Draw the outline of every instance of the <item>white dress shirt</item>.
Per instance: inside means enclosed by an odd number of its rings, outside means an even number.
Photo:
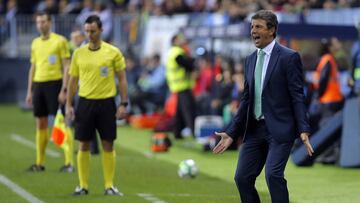
[[[273,41],[264,48],[262,49],[265,53],[263,66],[262,71],[261,85],[261,89],[263,89],[263,85],[267,70],[267,69],[269,62],[272,51],[275,44],[275,38]],[[258,47],[257,51],[259,52],[260,49]]]

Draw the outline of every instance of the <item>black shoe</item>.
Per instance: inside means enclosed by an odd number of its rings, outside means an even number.
[[[30,166],[27,170],[27,171],[32,172],[44,172],[45,171],[45,167],[40,165],[39,165],[34,164]]]
[[[116,187],[112,187],[105,189],[105,195],[114,195],[123,196],[123,193],[119,191]]]
[[[73,193],[74,196],[88,195],[88,193],[89,193],[87,189],[83,188],[82,188],[79,186],[78,185],[75,189],[75,191]]]
[[[65,173],[71,173],[75,171],[73,170],[75,170],[73,166],[69,164],[70,165],[65,165],[61,167],[59,171]]]

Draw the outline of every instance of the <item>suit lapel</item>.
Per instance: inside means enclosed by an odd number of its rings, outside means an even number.
[[[267,71],[265,77],[263,86],[263,90],[264,90],[270,78],[272,71],[273,71],[278,60],[279,54],[280,56],[279,51],[280,51],[279,46],[276,42],[275,44],[272,51],[270,58],[270,60],[268,64]]]

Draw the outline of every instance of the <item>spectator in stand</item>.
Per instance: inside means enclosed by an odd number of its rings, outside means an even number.
[[[65,11],[65,9],[68,3],[68,0],[59,0],[58,5],[59,11],[59,15],[63,15],[67,14]]]
[[[7,9],[5,17],[7,22],[10,23],[15,17],[18,11],[17,7],[17,3],[16,0],[8,0],[7,5]]]
[[[322,6],[323,2],[321,2],[318,0],[309,0],[308,3],[309,8],[312,9],[318,9],[322,8]]]
[[[132,106],[132,100],[139,91],[138,81],[140,77],[142,69],[141,65],[137,64],[135,60],[132,56],[128,56],[127,58],[126,56],[126,72],[128,84],[128,94],[130,99],[130,103]],[[135,110],[132,108],[131,108],[131,111]],[[135,112],[131,112],[129,112],[132,114]]]
[[[81,29],[84,23],[88,16],[90,16],[93,12],[94,7],[93,0],[84,0],[82,4],[82,8],[83,7],[80,12],[76,19],[76,23],[79,28]]]
[[[213,67],[213,70],[214,78],[218,77],[218,75],[221,75],[222,68],[223,58],[221,55],[217,54],[216,53]]]
[[[232,96],[231,98],[231,93],[233,89],[234,85],[232,78],[233,72],[232,67],[230,66],[228,67],[227,67],[222,70],[222,74],[219,75],[215,78],[213,87],[211,93],[211,101],[210,105],[211,109],[211,114],[218,115],[222,115],[224,107],[231,102]]]
[[[323,9],[328,10],[333,10],[337,8],[337,4],[332,0],[325,0],[325,2],[323,4]]]
[[[76,0],[75,1],[63,0],[59,0],[59,13],[60,15],[73,14],[78,14],[81,10],[81,6],[82,8],[81,2]]]
[[[37,11],[40,12],[45,12],[51,15],[56,14],[58,14],[58,5],[56,1],[57,0],[47,0],[40,2],[37,7]]]
[[[115,13],[122,13],[126,11],[127,4],[131,4],[129,3],[133,2],[133,0],[111,0],[111,1],[113,5],[113,7],[115,11]],[[137,3],[140,1],[136,0],[134,1]]]
[[[211,100],[210,95],[212,87],[212,85],[214,77],[212,68],[209,57],[205,54],[198,59],[198,64],[199,70],[197,70],[197,76],[193,90],[197,107],[197,114],[200,115],[205,115],[209,113],[210,106]]]
[[[164,11],[163,11],[161,3],[155,3],[154,10],[153,11],[153,15],[156,16],[160,16],[164,15]]]
[[[5,19],[0,19],[0,34],[6,33],[9,32],[10,28],[10,26],[12,22],[15,18],[15,17],[18,12],[16,0],[9,0],[6,4],[6,8]],[[0,46],[2,42],[0,40]],[[1,9],[0,11],[1,13]]]
[[[150,15],[153,15],[155,4],[153,1],[144,1],[144,4],[141,10],[141,14],[143,19],[144,20],[146,21]]]
[[[169,16],[173,15],[177,13],[187,13],[191,11],[187,6],[182,0],[164,0],[162,6],[163,10],[165,14],[165,15],[169,15]]]
[[[340,8],[350,8],[351,6],[351,2],[348,0],[338,0],[338,4],[337,7]]]
[[[227,105],[225,106],[223,114],[224,120],[225,125],[229,124],[231,120],[236,114],[240,105],[240,101],[244,90],[244,72],[242,64],[238,62],[236,62],[234,68],[234,74],[232,74],[233,88],[231,92],[231,102]]]
[[[97,14],[100,18],[103,23],[103,24],[102,40],[107,41],[105,42],[110,42],[112,38],[112,34],[113,20],[112,10],[110,9],[110,5],[105,2],[107,1],[101,0],[96,0],[94,6],[95,14]]]
[[[167,93],[166,81],[165,76],[165,68],[160,62],[160,55],[156,54],[150,59],[149,65],[145,66],[145,69],[141,75],[138,81],[139,91],[134,95],[130,98],[133,107],[136,106],[139,108],[142,114],[148,113],[150,109],[147,109],[147,103],[151,103],[155,106],[155,110],[159,108],[164,105],[165,100]]]

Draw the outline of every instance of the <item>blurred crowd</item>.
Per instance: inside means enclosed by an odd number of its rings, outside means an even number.
[[[296,13],[303,17],[308,9],[328,9],[332,10],[336,9],[345,8],[360,7],[360,1],[356,0],[41,0],[0,0],[0,15],[4,15],[5,18],[0,19],[0,32],[5,33],[6,27],[16,15],[29,14],[33,14],[37,12],[45,12],[63,18],[76,17],[72,30],[81,28],[84,21],[89,15],[94,14],[99,15],[103,23],[103,31],[102,36],[105,41],[112,41],[114,36],[112,36],[113,25],[114,21],[112,20],[114,16],[129,16],[130,18],[126,29],[130,30],[129,33],[129,41],[134,42],[138,41],[136,38],[141,31],[141,25],[145,23],[150,16],[170,16],[176,14],[189,14],[190,18],[189,22],[192,26],[207,25],[221,25],[239,23],[246,19],[250,14],[262,9],[284,12]],[[134,28],[140,25],[140,28]]]
[[[239,62],[235,62],[231,59],[217,54],[214,58],[210,57],[209,53],[205,53],[196,57],[195,68],[192,76],[195,80],[195,84],[192,90],[196,104],[196,115],[218,115],[223,116],[223,111],[225,107],[226,120],[229,121],[230,119],[228,115],[236,112],[239,104],[239,99],[243,90],[243,65]],[[129,95],[132,105],[133,113],[137,114],[139,113],[143,114],[150,113],[162,108],[166,99],[169,95],[169,91],[166,84],[165,71],[165,67],[160,62],[160,56],[156,54],[153,57],[144,59],[137,63],[132,56],[127,57],[127,72],[129,87]]]
[[[184,13],[194,15],[201,13],[211,13],[225,15],[228,23],[235,23],[243,21],[248,15],[261,9],[266,9],[275,11],[299,13],[311,9],[332,9],[360,7],[360,1],[356,0],[43,0],[0,0],[0,13],[5,14],[7,21],[19,14],[30,14],[41,11],[62,16],[69,14],[76,16],[76,24],[80,26],[88,16],[95,13],[99,15],[103,23],[103,31],[102,36],[105,41],[112,41],[111,30],[113,26],[113,15],[133,14],[140,15],[144,18],[153,15],[158,16]],[[202,54],[192,54],[195,58],[195,67],[193,74],[195,84],[192,90],[196,104],[196,115],[217,115],[223,117],[225,124],[229,122],[239,106],[239,99],[242,93],[244,80],[243,61],[234,59],[217,53],[210,53],[202,47],[203,51],[192,50],[192,52]],[[159,54],[155,54],[147,58],[141,58],[130,50],[122,50],[126,53],[127,71],[129,86],[129,95],[132,107],[132,114],[145,114],[158,111],[163,108],[166,100],[169,96],[168,85],[166,81],[165,66],[161,61],[167,61]],[[350,57],[346,57],[344,49],[340,48],[332,52],[338,64],[336,69],[350,75]],[[83,38],[77,43],[74,36],[81,35],[79,29],[72,29],[75,30],[71,36],[74,44],[81,44]],[[309,81],[309,92],[314,91],[314,81]],[[342,91],[347,88],[347,82],[342,82],[339,87]],[[322,54],[311,53],[319,60]],[[308,64],[307,58],[303,54],[304,64]],[[309,94],[309,103],[315,99]],[[346,98],[348,93],[342,92]],[[314,70],[316,64],[311,64]],[[305,65],[305,69],[312,69]],[[358,51],[353,53],[360,55]],[[356,80],[352,82],[354,87]]]
[[[108,9],[113,13],[119,14],[128,13],[141,13],[145,15],[171,15],[181,13],[209,12],[226,14],[235,19],[244,19],[248,14],[261,9],[266,9],[275,11],[294,12],[301,12],[307,9],[316,9],[320,8],[327,9],[332,9],[358,7],[360,6],[360,2],[356,0],[41,0],[0,0],[0,14],[5,14],[16,10],[16,13],[23,14],[30,14],[39,11],[45,11],[51,14],[79,14],[90,11],[99,11]]]
[[[95,13],[99,15],[103,23],[103,31],[102,36],[105,41],[111,41],[111,30],[113,26],[113,14],[124,14],[139,13],[143,16],[156,15],[169,15],[181,13],[193,14],[206,12],[222,14],[227,17],[229,23],[236,22],[240,22],[250,14],[260,9],[267,9],[276,11],[293,12],[301,12],[307,9],[314,9],[318,8],[329,9],[356,7],[360,7],[360,1],[354,0],[42,0],[0,0],[0,13],[6,14],[6,19],[10,19],[19,14],[34,13],[40,11],[61,15],[72,14],[76,15],[76,24],[81,26],[86,18],[91,14]],[[193,90],[194,95],[199,108],[197,108],[197,115],[208,113],[216,115],[222,115],[224,108],[229,109],[230,112],[234,112],[237,106],[236,102],[241,95],[243,79],[242,61],[237,61],[219,54],[209,53],[205,50],[203,54],[196,56],[196,69],[194,76],[196,83]],[[167,95],[163,93],[166,91],[165,67],[160,62],[165,60],[160,58],[160,55],[156,54],[149,58],[139,59],[135,53],[128,53],[127,63],[130,86],[129,87],[130,97],[134,105],[137,112],[144,113],[148,112],[147,106],[156,109],[164,104]],[[76,34],[80,29],[74,29]],[[143,102],[146,97],[146,103]]]

